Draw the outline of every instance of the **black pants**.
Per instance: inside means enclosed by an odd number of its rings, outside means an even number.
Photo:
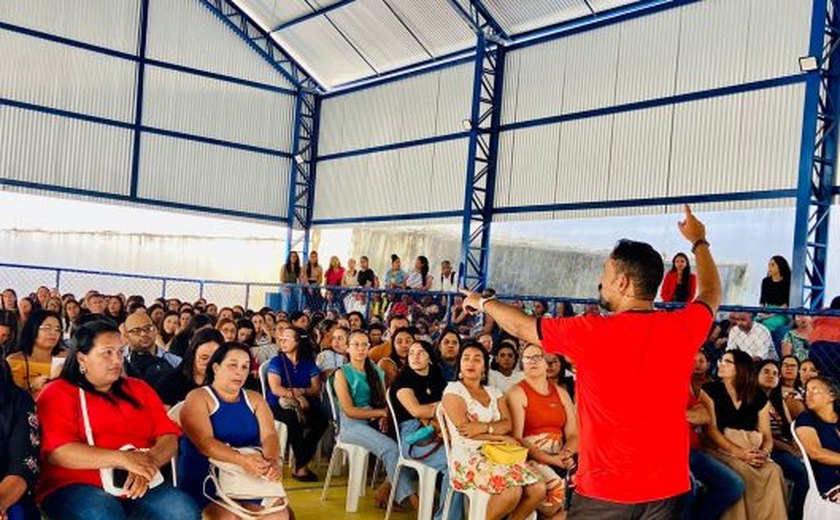
[[[637,504],[623,504],[594,499],[575,494],[572,498],[571,506],[567,520],[666,520],[679,519],[682,513],[683,497],[679,496],[661,500]]]
[[[315,452],[317,444],[327,429],[328,422],[322,411],[319,402],[310,402],[309,408],[306,412],[306,423],[303,427],[299,422],[296,411],[291,409],[284,409],[277,405],[271,407],[275,419],[285,424],[288,430],[288,436],[295,458],[296,469],[301,469],[309,463]]]

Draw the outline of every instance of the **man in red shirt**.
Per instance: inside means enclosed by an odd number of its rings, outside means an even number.
[[[680,517],[680,496],[690,490],[688,459],[689,443],[685,396],[690,383],[695,354],[704,341],[720,302],[720,280],[705,237],[705,227],[685,206],[685,220],[677,226],[691,245],[696,258],[699,295],[683,309],[671,312],[658,312],[652,307],[665,270],[661,255],[647,243],[620,240],[605,262],[599,286],[600,305],[612,314],[606,316],[588,315],[566,318],[535,318],[524,315],[521,310],[467,291],[464,306],[489,314],[502,329],[531,343],[542,344],[546,352],[563,354],[576,365],[580,444],[580,458],[575,495],[568,519],[668,519]]]

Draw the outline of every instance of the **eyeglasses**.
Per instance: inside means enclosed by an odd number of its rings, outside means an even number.
[[[537,363],[543,360],[544,360],[545,356],[542,354],[535,354],[537,355],[527,356],[523,356],[522,359],[523,363]]]
[[[56,327],[45,325],[43,325],[38,328],[39,331],[60,333],[63,331],[60,327]]]
[[[152,334],[156,332],[156,327],[153,325],[149,325],[142,327],[137,327],[126,332],[131,335],[138,336],[144,333],[148,334]]]
[[[813,395],[827,394],[831,393],[827,391],[822,389],[816,388],[809,388],[811,389],[807,389],[805,393],[808,395]]]

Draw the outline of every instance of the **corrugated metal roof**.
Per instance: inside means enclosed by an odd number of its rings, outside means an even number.
[[[363,79],[375,78],[388,72],[444,58],[454,53],[472,50],[475,45],[475,36],[471,27],[448,0],[233,0],[314,78],[328,89]],[[604,11],[643,1],[637,0],[483,0],[483,4],[506,33],[512,37],[573,20],[593,18]],[[455,0],[466,6],[470,0]]]

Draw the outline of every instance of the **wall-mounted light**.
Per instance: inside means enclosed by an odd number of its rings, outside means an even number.
[[[303,165],[305,163],[305,159],[303,155],[304,154],[298,154],[294,155],[294,157],[295,162],[299,165]]]
[[[818,70],[819,69],[819,65],[816,57],[812,56],[804,56],[799,58],[799,65],[801,72],[806,73]]]
[[[469,119],[463,119],[462,122],[462,127],[467,131],[471,131],[473,128],[473,124],[471,120]]]

